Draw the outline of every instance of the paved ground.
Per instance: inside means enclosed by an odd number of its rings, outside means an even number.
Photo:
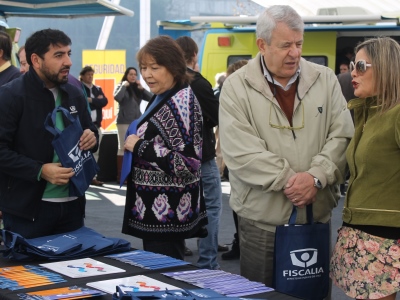
[[[126,187],[119,188],[119,186],[113,183],[107,183],[102,187],[90,187],[87,193],[86,226],[92,228],[108,237],[120,237],[130,241],[133,248],[142,249],[142,245],[141,240],[121,233],[121,228]],[[230,186],[228,182],[222,182],[223,198],[223,211],[221,217],[221,223],[219,233],[219,244],[227,244],[232,242],[233,236],[235,230],[234,225],[231,208],[229,206],[228,201],[230,190]],[[341,215],[343,203],[343,197],[338,206],[333,212],[332,225],[333,232],[332,237],[332,244],[334,244],[337,236],[336,232],[341,223]],[[218,259],[222,270],[240,275],[239,260],[227,261]],[[195,265],[198,255],[196,239],[187,240],[187,245],[193,252],[193,256],[185,258]],[[332,300],[347,300],[352,298],[345,296],[343,292],[337,288],[333,286]],[[396,299],[400,299],[399,295]]]

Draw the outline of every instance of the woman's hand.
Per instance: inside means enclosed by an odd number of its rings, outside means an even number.
[[[130,151],[132,153],[135,145],[140,139],[137,135],[133,134],[127,137],[124,144],[124,149]]]
[[[138,84],[138,89],[143,90],[144,89],[142,85],[141,84],[140,80],[136,80],[137,86]]]

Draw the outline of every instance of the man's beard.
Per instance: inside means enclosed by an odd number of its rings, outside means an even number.
[[[51,73],[42,63],[40,70],[42,73],[46,78],[49,81],[56,85],[58,85],[69,82],[68,81],[68,75],[60,77],[60,73]],[[69,69],[70,68],[65,68],[61,70]]]

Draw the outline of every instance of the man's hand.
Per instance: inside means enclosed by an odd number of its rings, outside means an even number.
[[[64,185],[68,183],[70,178],[75,175],[72,168],[68,168],[62,167],[60,163],[48,163],[43,165],[42,170],[41,177],[47,181],[53,184],[58,185]]]
[[[134,147],[137,142],[140,138],[137,135],[133,134],[127,137],[124,144],[124,149],[129,151],[132,152],[133,152]]]
[[[312,175],[305,172],[300,172],[302,173],[297,173],[290,178],[287,183],[285,188],[284,193],[289,200],[296,206],[303,209],[307,205],[315,202],[316,198],[317,189],[314,185],[314,180]]]
[[[80,137],[80,141],[79,146],[81,150],[89,150],[91,149],[96,145],[97,141],[96,137],[94,133],[94,132],[89,129],[85,129],[83,132],[82,136]]]

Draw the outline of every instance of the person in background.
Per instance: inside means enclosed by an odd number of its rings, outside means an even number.
[[[11,81],[16,78],[20,76],[21,74],[17,68],[11,64],[12,46],[12,41],[9,35],[4,31],[0,31],[0,86]]]
[[[199,256],[197,264],[200,268],[215,269],[220,269],[218,262],[218,238],[219,224],[222,206],[222,191],[220,177],[215,158],[215,138],[213,130],[218,124],[218,119],[219,101],[215,96],[211,84],[198,72],[194,70],[197,63],[198,46],[193,39],[187,36],[182,36],[175,40],[183,51],[187,67],[187,71],[193,78],[189,84],[200,104],[203,117],[203,136],[201,174],[201,178],[208,219],[208,223],[207,227],[208,233],[207,237],[201,238],[198,242]]]
[[[12,43],[10,36],[4,31],[0,31],[0,86],[16,78],[20,75],[17,68],[11,65],[11,61]],[[3,227],[2,216],[2,212],[0,210],[0,229],[4,228]],[[1,241],[1,236],[0,239]]]
[[[236,231],[234,234],[234,238],[232,242],[232,247],[230,248],[232,249],[227,252],[222,254],[221,257],[224,260],[230,260],[239,259],[240,257],[240,248],[238,230],[238,218],[236,212],[232,209],[234,223]],[[228,68],[226,72],[226,77],[230,76],[232,74],[248,63],[248,60],[240,60],[228,66]],[[223,161],[224,170],[225,169],[226,169],[225,174],[227,175],[225,175],[229,180],[229,172]]]
[[[355,61],[351,63],[351,74],[353,78],[354,93],[357,98],[350,101],[348,107],[354,111],[355,134],[348,147],[346,155],[350,170],[349,185],[343,211],[343,224],[339,231],[336,245],[331,260],[330,275],[334,284],[343,290],[347,296],[357,299],[377,299],[394,300],[400,289],[400,203],[399,198],[400,190],[400,47],[396,40],[386,37],[368,39],[357,46]]]
[[[216,126],[214,131],[216,144],[215,153],[216,151],[216,161],[217,165],[220,175],[221,181],[226,181],[227,179],[224,175],[224,171],[225,165],[223,161],[222,155],[220,147],[219,136],[219,128],[220,127]],[[213,89],[215,97],[219,100],[220,95],[224,80],[226,79],[226,74],[227,73],[223,72],[222,73],[218,73],[215,77],[216,78],[217,86]]]
[[[87,100],[90,106],[92,122],[93,122],[97,129],[99,134],[99,145],[101,144],[102,136],[101,124],[102,120],[102,108],[107,105],[108,101],[105,95],[100,87],[93,84],[94,69],[90,66],[85,66],[80,73],[80,79],[82,83],[84,91],[87,96]],[[105,183],[98,180],[96,176],[91,183],[92,185],[101,186]],[[99,150],[93,155],[97,163],[99,156]]]
[[[20,73],[24,74],[25,73],[29,71],[29,64],[27,62],[26,57],[25,46],[21,46],[17,53],[20,65]]]
[[[0,87],[0,110],[3,114],[0,121],[0,209],[3,214],[4,228],[19,234],[26,238],[32,238],[67,232],[78,229],[84,225],[85,207],[86,197],[77,197],[69,194],[70,178],[75,175],[72,168],[63,167],[52,145],[53,135],[45,129],[44,122],[47,116],[58,106],[66,108],[75,118],[79,118],[83,131],[79,144],[79,149],[96,151],[98,146],[97,130],[91,121],[85,98],[81,90],[68,83],[68,76],[71,65],[71,40],[63,31],[52,29],[45,29],[33,33],[27,40],[25,46],[27,62],[31,66],[29,72],[18,78]],[[61,130],[67,125],[66,120],[60,114],[56,121],[56,126]]]
[[[314,218],[316,222],[326,223],[330,221],[332,209],[336,206],[340,198],[339,183],[344,181],[344,176],[346,163],[344,153],[353,134],[354,128],[335,74],[330,68],[309,62],[301,57],[303,43],[304,23],[300,15],[291,6],[273,5],[266,9],[258,18],[256,28],[256,41],[259,51],[256,57],[226,79],[220,97],[220,134],[223,157],[228,168],[231,187],[230,205],[238,216],[240,248],[240,267],[241,275],[251,280],[262,282],[268,286],[272,286],[275,232],[276,226],[287,224],[294,205],[297,210],[297,224],[304,224],[306,220],[306,206],[312,204]]]
[[[346,62],[342,62],[339,66],[339,70],[340,74],[347,73],[349,72],[349,64]]]
[[[118,133],[117,171],[117,182],[119,183],[120,176],[124,151],[124,141],[126,132],[130,124],[141,116],[140,105],[141,101],[144,100],[149,101],[153,95],[143,88],[139,80],[137,80],[137,70],[133,67],[128,67],[125,72],[120,82],[114,90],[114,99],[118,102],[119,108],[116,121]]]
[[[148,41],[136,54],[142,77],[154,95],[142,116],[130,125],[124,145],[125,152],[123,168],[128,167],[127,190],[122,232],[143,239],[143,250],[159,253],[184,260],[185,239],[205,235],[204,227],[207,223],[207,215],[203,198],[200,179],[201,174],[202,132],[203,125],[201,107],[189,85],[190,76],[186,71],[186,65],[183,53],[179,46],[170,36],[159,36]],[[120,180],[125,180],[125,172]],[[132,163],[128,162],[131,156]]]
[[[352,77],[350,72],[349,71],[347,72],[341,73],[337,75],[338,80],[341,87],[342,93],[348,103],[350,100],[355,98],[353,85],[352,82]],[[346,195],[346,183],[342,183],[340,185],[340,191],[342,196]],[[350,111],[353,121],[354,123],[354,114],[353,110]],[[347,182],[349,176],[348,171],[346,177],[346,182]]]

